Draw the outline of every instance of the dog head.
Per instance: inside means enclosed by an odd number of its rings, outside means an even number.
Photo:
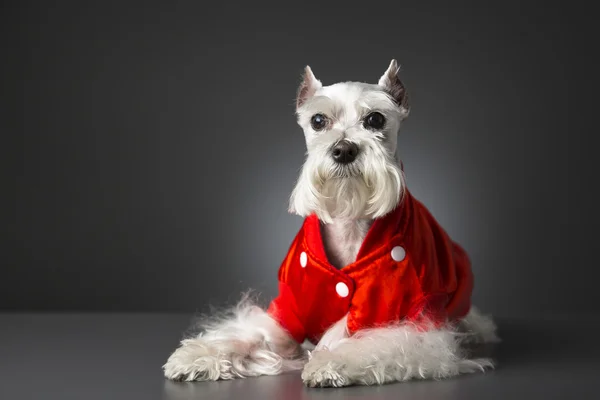
[[[408,94],[399,76],[399,69],[396,60],[392,60],[387,69],[376,84],[357,82],[340,82],[325,87],[315,76],[310,67],[306,65],[296,99],[296,120],[303,130],[307,149],[306,158],[290,199],[290,212],[303,216],[315,213],[324,223],[332,223],[334,218],[379,218],[395,208],[401,199],[405,188],[404,175],[396,158],[397,139],[402,122],[409,116]]]

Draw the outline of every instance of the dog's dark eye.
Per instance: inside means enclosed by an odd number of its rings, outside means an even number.
[[[311,119],[311,124],[312,128],[316,131],[319,131],[325,128],[327,121],[325,116],[321,114],[315,114]]]
[[[373,112],[368,115],[367,116],[364,120],[364,127],[374,129],[378,130],[382,128],[385,124],[385,118],[381,113],[377,112]]]

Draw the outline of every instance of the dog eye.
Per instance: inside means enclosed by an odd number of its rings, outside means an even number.
[[[367,129],[368,128],[379,130],[379,129],[384,128],[383,127],[385,123],[385,118],[381,113],[377,112],[373,112],[368,115],[367,116],[364,120],[364,125]]]
[[[317,131],[321,130],[326,126],[327,120],[325,116],[321,114],[315,114],[311,119],[311,125],[314,130]]]

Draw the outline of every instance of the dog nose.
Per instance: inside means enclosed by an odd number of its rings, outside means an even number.
[[[359,150],[357,145],[351,142],[347,141],[341,141],[333,147],[332,152],[333,159],[337,162],[343,164],[347,164],[352,162],[355,160]]]

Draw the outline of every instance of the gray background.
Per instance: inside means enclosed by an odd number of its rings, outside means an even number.
[[[287,201],[305,154],[302,134],[294,119],[294,97],[302,69],[307,63],[325,84],[343,80],[376,81],[394,57],[401,63],[404,79],[412,95],[412,113],[401,134],[399,148],[411,190],[470,253],[476,275],[475,302],[487,312],[508,316],[555,312],[590,312],[599,310],[597,243],[596,148],[587,142],[595,135],[596,76],[590,27],[583,22],[590,12],[580,8],[503,2],[446,3],[400,2],[335,6],[322,2],[314,6],[301,2],[275,8],[248,3],[159,2],[20,2],[3,2],[0,15],[0,113],[2,189],[0,219],[0,308],[4,310],[119,311],[196,311],[236,301],[241,291],[253,287],[267,300],[276,293],[276,270],[302,220],[286,212]]]

